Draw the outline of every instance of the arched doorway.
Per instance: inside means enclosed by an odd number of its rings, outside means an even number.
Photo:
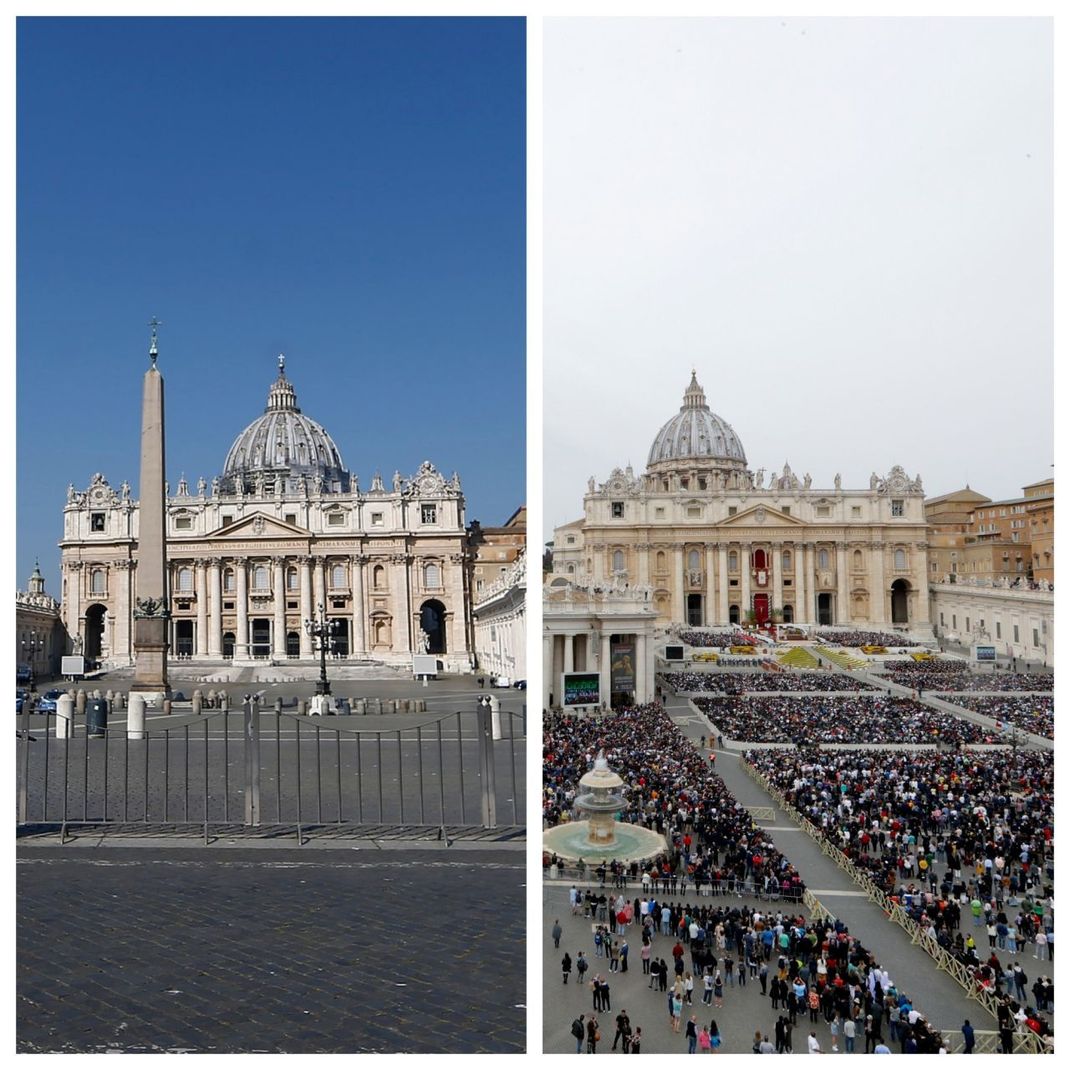
[[[740,622],[740,610],[738,605],[734,604],[729,606],[729,623],[737,626]]]
[[[832,604],[832,596],[828,593],[818,593],[818,623],[821,625],[829,625],[833,624],[831,602]]]
[[[428,635],[428,642],[427,653],[436,654],[446,654],[445,606],[437,600],[433,599],[423,603],[420,609],[420,628]]]
[[[288,658],[298,658],[300,654],[300,634],[296,631],[289,631],[286,635],[286,653]]]
[[[235,632],[223,632],[222,641],[222,656],[226,659],[233,659],[235,647]]]
[[[909,582],[903,579],[898,579],[891,585],[891,610],[893,623],[909,623],[908,601]]]
[[[789,604],[785,604],[782,611],[783,619],[783,623],[788,624],[793,623],[794,615],[793,605]]]
[[[102,654],[105,624],[107,610],[105,606],[99,603],[88,606],[85,616],[85,633],[84,654],[86,658],[94,661],[100,658]]]

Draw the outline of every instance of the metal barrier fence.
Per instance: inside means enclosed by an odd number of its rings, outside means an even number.
[[[889,919],[899,925],[911,938],[911,942],[926,951],[940,970],[948,973],[964,990],[969,998],[977,1001],[993,1018],[997,1017],[997,1000],[994,994],[981,987],[969,967],[962,963],[931,938],[907,912],[904,907],[879,888],[866,872],[855,866],[851,860],[822,834],[821,830],[801,814],[769,780],[748,762],[742,760],[741,764],[746,773],[770,795],[781,809],[804,831],[808,833],[824,854],[837,864],[865,891],[868,897],[882,907]],[[1022,1043],[1035,1045],[1031,1050],[1051,1054],[1053,1046],[1031,1032],[1014,1034],[1026,1038]]]
[[[250,830],[294,826],[299,844],[311,828],[345,825],[434,829],[448,841],[450,829],[499,827],[499,815],[515,827],[523,824],[525,714],[501,711],[497,733],[490,709],[443,715],[393,730],[366,730],[336,721],[259,708],[255,699],[246,700],[240,711],[222,711],[147,723],[143,739],[131,738],[126,726],[73,726],[55,714],[35,715],[32,728],[28,710],[20,718],[17,797],[19,825],[58,825],[64,843],[70,825],[181,825],[199,827],[208,843],[213,828],[238,824]]]

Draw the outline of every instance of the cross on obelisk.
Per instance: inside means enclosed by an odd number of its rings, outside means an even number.
[[[145,374],[143,383],[138,552],[134,617],[135,680],[131,690],[162,698],[170,696],[167,661],[170,608],[166,559],[166,507],[165,488],[164,381],[157,367],[157,328],[161,325],[155,317],[149,324],[152,330],[149,352],[151,365]]]

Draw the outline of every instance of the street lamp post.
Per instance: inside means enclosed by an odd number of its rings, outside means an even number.
[[[326,670],[326,659],[328,651],[333,652],[336,645],[336,635],[340,621],[327,618],[324,604],[317,605],[317,618],[304,621],[305,632],[313,639],[314,647],[320,653],[320,676],[316,686],[316,695],[331,696],[331,689]]]
[[[21,643],[24,659],[28,659],[30,674],[29,688],[31,692],[36,692],[36,661],[39,653],[44,647],[43,637],[36,632],[31,632],[28,639],[23,639]]]

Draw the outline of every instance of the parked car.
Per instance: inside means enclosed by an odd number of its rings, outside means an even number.
[[[24,703],[28,697],[28,693],[25,689],[17,688],[16,709],[16,713],[19,714],[22,712]]]
[[[526,690],[527,685],[525,679],[521,679],[516,681],[513,685],[514,688],[520,690]]]
[[[37,708],[37,712],[42,713],[55,713],[57,709],[57,699],[67,693],[61,689],[49,689],[38,701]]]

